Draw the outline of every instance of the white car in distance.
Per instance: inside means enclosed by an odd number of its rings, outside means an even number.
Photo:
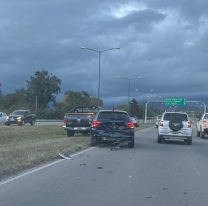
[[[203,138],[204,138],[207,133],[208,135],[208,113],[204,113],[200,119],[197,123],[197,136]]]
[[[6,113],[2,112],[0,112],[0,125],[4,125],[8,120],[8,117]]]

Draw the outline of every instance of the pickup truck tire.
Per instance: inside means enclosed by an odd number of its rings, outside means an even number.
[[[74,136],[74,131],[71,131],[67,130],[67,135],[68,137],[73,136]]]
[[[202,131],[200,131],[200,138],[204,138],[205,136],[204,132]]]
[[[92,136],[91,139],[91,146],[96,146],[97,145],[97,141],[96,137]]]

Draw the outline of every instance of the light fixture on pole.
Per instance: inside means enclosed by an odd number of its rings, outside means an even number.
[[[81,49],[85,49],[90,51],[97,52],[98,54],[99,60],[99,64],[98,79],[98,96],[97,94],[98,98],[98,108],[100,105],[99,106],[100,96],[100,83],[101,75],[101,71],[100,67],[101,69],[100,62],[101,53],[112,50],[120,49],[119,47],[115,48],[111,48],[103,50],[98,50],[90,48],[84,46],[80,46]]]

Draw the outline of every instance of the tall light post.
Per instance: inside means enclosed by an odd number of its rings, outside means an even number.
[[[129,110],[129,106],[130,92],[130,86],[131,80],[141,79],[141,76],[139,76],[132,78],[125,77],[119,76],[115,76],[118,78],[124,79],[128,81],[128,112]]]
[[[98,50],[90,48],[84,46],[80,46],[81,49],[85,49],[91,51],[96,52],[98,53],[99,61],[99,65],[98,80],[98,96],[97,94],[98,98],[98,108],[100,105],[99,106],[100,95],[100,84],[101,74],[101,70],[100,61],[101,53],[112,50],[120,49],[119,47],[115,48],[111,48],[103,50]]]

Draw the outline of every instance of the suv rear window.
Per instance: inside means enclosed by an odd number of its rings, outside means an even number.
[[[127,113],[119,112],[101,112],[98,117],[98,119],[102,121],[103,120],[120,120],[128,122],[130,121],[129,117]]]
[[[188,118],[186,114],[178,113],[165,113],[163,119],[164,120],[170,121],[170,120],[174,119],[178,119],[182,121],[188,121]]]

